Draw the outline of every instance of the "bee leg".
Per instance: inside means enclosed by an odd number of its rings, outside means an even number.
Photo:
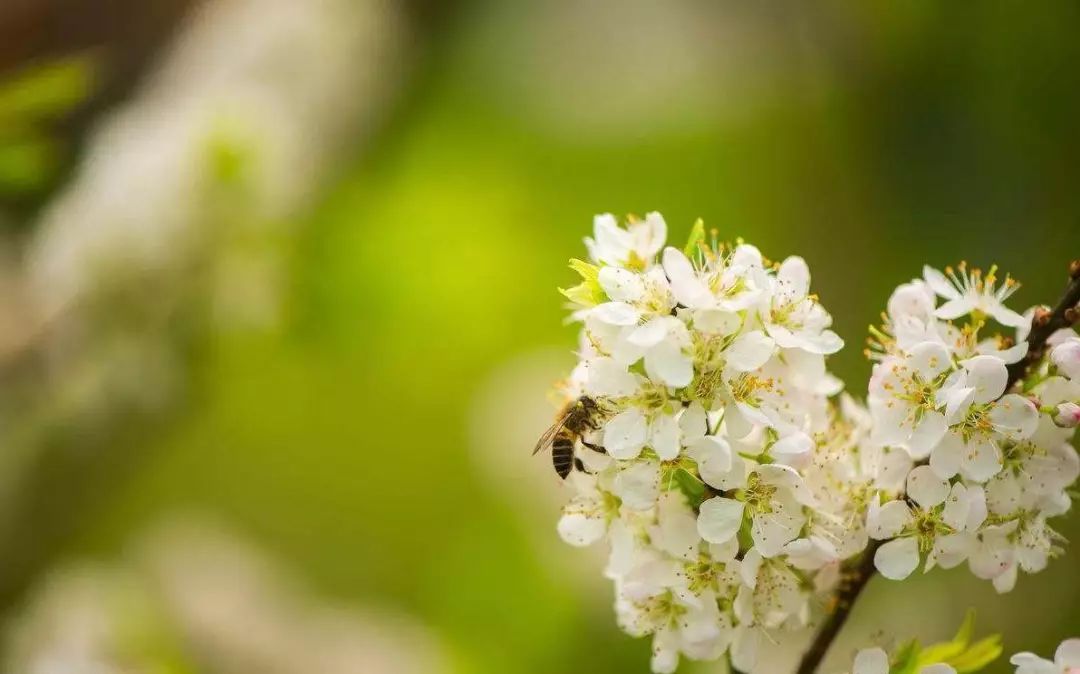
[[[584,464],[581,459],[575,458],[574,462],[574,466],[577,471],[585,473],[590,473],[586,469]]]
[[[584,440],[581,440],[582,445],[594,451],[599,453],[606,454],[606,450],[603,446],[591,443]]]

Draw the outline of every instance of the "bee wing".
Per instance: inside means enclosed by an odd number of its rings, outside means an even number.
[[[571,410],[567,410],[543,433],[537,442],[532,453],[534,455],[548,448],[551,444],[556,436],[564,427],[571,413]]]

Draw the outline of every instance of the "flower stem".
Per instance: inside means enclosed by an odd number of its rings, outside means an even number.
[[[833,642],[846,622],[855,602],[871,578],[875,575],[874,556],[883,541],[872,540],[854,566],[846,572],[835,595],[835,604],[832,612],[828,615],[799,663],[797,674],[815,674]],[[1070,279],[1060,300],[1051,310],[1037,311],[1027,340],[1028,348],[1027,354],[1018,362],[1008,366],[1008,389],[1025,376],[1032,365],[1040,360],[1045,352],[1047,339],[1057,330],[1072,325],[1076,317],[1076,308],[1080,300],[1080,259],[1069,265]]]

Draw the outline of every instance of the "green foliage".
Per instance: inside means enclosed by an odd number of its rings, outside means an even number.
[[[684,254],[688,257],[692,259],[697,252],[700,244],[705,242],[705,232],[704,221],[699,217],[693,225],[689,236],[687,242],[684,247]]]
[[[59,167],[59,148],[45,126],[48,122],[66,113],[85,99],[92,89],[93,73],[89,60],[84,57],[75,57],[52,62],[27,69],[0,84],[0,192],[21,193],[38,190],[54,178]]]
[[[54,118],[67,112],[86,98],[92,90],[93,72],[89,59],[81,56],[64,59],[25,69],[17,75],[0,84],[0,122],[10,123],[14,120],[37,120]]]
[[[568,289],[559,288],[559,292],[576,304],[591,307],[606,301],[606,295],[598,282],[599,267],[577,259],[570,259],[570,268],[579,273],[583,280],[580,284]]]
[[[975,610],[969,610],[956,635],[949,641],[939,643],[920,649],[917,641],[912,641],[904,645],[893,658],[892,674],[915,674],[923,667],[937,663],[945,663],[951,665],[960,674],[966,674],[980,671],[1000,656],[1002,652],[1001,635],[992,635],[976,642],[971,643],[974,630]]]
[[[673,478],[675,484],[682,493],[686,496],[688,505],[696,510],[707,497],[707,491],[703,482],[683,468],[679,468],[674,471]]]

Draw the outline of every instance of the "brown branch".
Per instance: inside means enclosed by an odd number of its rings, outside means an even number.
[[[835,609],[827,617],[800,661],[796,674],[815,674],[833,642],[847,620],[855,602],[867,584],[875,574],[874,555],[884,542],[872,540],[853,568],[845,575],[835,596]],[[1040,360],[1045,352],[1047,339],[1057,330],[1072,325],[1076,320],[1076,308],[1080,300],[1080,260],[1075,260],[1069,266],[1070,280],[1059,302],[1050,310],[1045,309],[1037,310],[1032,322],[1032,328],[1027,339],[1028,351],[1024,358],[1007,368],[1009,375],[1007,389],[1025,376],[1032,365]]]
[[[814,674],[827,653],[829,648],[847,620],[856,600],[875,573],[874,556],[883,541],[872,540],[855,566],[843,575],[840,587],[835,596],[835,608],[822,625],[809,648],[804,654],[800,662],[797,674]]]
[[[1070,281],[1057,305],[1049,310],[1041,307],[1037,309],[1032,321],[1032,326],[1027,341],[1029,346],[1026,356],[1018,362],[1008,366],[1008,389],[1025,376],[1032,365],[1040,360],[1045,352],[1047,339],[1057,330],[1068,327],[1076,321],[1075,311],[1080,299],[1080,259],[1074,261],[1069,265]]]

